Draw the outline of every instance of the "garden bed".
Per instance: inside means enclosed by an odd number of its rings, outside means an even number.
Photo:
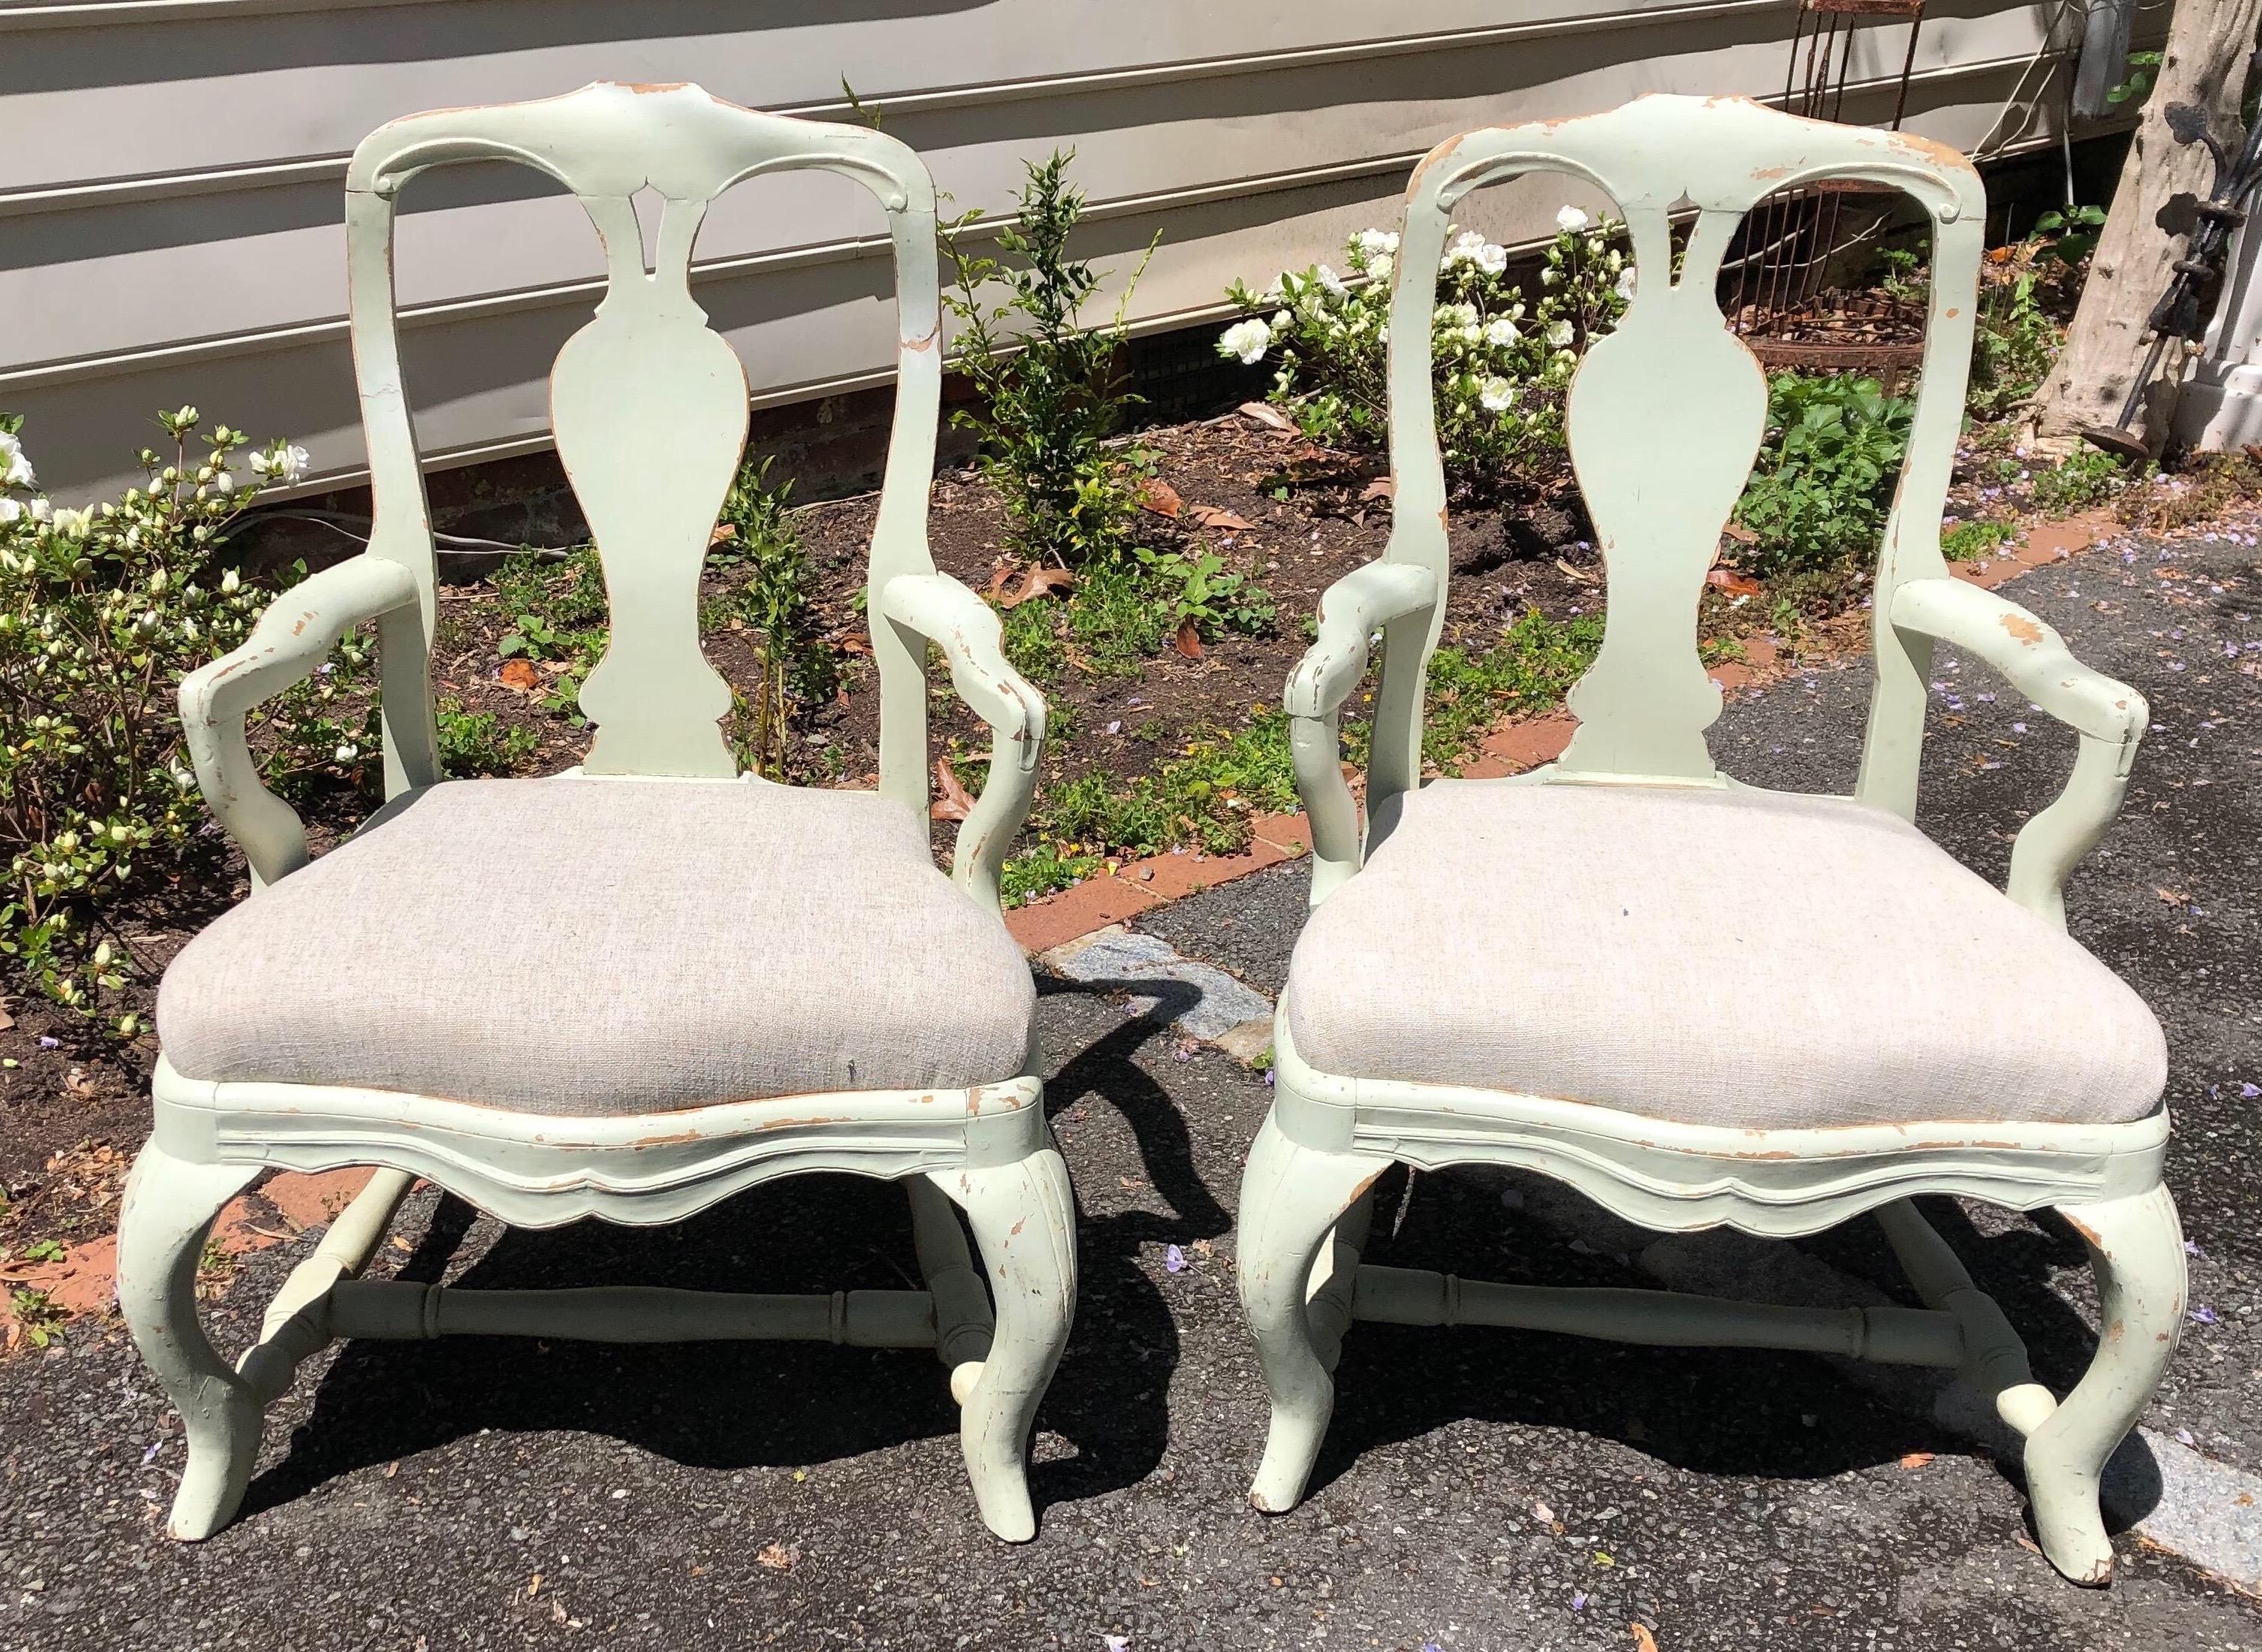
[[[1005,615],[1016,651],[1041,679],[1053,717],[1037,812],[1013,864],[1017,893],[1031,896],[1154,851],[1224,852],[1244,843],[1250,816],[1295,807],[1278,700],[1322,592],[1385,547],[1391,515],[1376,459],[1328,452],[1254,414],[1231,414],[1139,434],[1136,461],[1148,478],[1137,540],[1157,553],[1207,551],[1268,593],[1276,618],[1251,633],[1225,627],[1185,652],[1163,614],[1086,614],[1060,593],[1033,599]],[[1450,521],[1456,571],[1445,628],[1447,666],[1432,678],[1432,765],[1456,768],[1503,718],[1552,709],[1599,638],[1601,567],[1578,521],[1556,507],[1531,502],[1457,507]],[[570,687],[602,636],[587,560],[518,559],[444,590],[434,662],[450,771],[538,775],[577,762],[589,732],[569,709]],[[0,1248],[105,1230],[114,1219],[114,1179],[101,1148],[130,1149],[144,1131],[153,1035],[119,1040],[96,1022],[18,990],[0,1033],[0,1177],[15,1203],[0,1220]],[[832,666],[833,693],[795,709],[784,767],[803,783],[867,786],[875,780],[876,697],[858,596],[876,499],[867,496],[813,505],[789,514],[811,568],[807,629]],[[116,920],[133,975],[109,1009],[138,1012],[146,1029],[162,967],[183,943],[248,890],[241,858],[209,829],[177,859],[147,863],[146,893]],[[1738,576],[1707,591],[1704,623],[1709,659],[1773,671],[1867,646],[1860,583],[1847,582],[1836,613],[1791,612],[1765,584]],[[2005,523],[1982,553],[2006,555],[2022,532],[2039,486],[2045,504],[2065,499],[2052,466],[1985,446],[1967,455],[1953,506],[1960,520]],[[979,590],[1000,568],[1001,506],[989,485],[968,470],[939,478],[930,524],[937,564]],[[366,760],[320,765],[292,782],[319,848],[349,830],[375,801],[374,765]],[[719,562],[708,578],[708,648],[718,669],[743,693],[760,672],[759,654],[736,600],[744,565]],[[2251,470],[2233,463],[2130,493],[2125,514],[2177,521],[2252,492]],[[977,790],[987,731],[947,695],[934,700],[933,751]],[[327,714],[341,727],[359,727],[369,693],[365,668],[339,670]],[[557,639],[527,657],[528,614]],[[938,855],[947,859],[956,827],[946,817],[934,822]]]

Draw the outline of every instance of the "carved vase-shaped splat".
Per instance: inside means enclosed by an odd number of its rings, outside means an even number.
[[[552,417],[558,449],[592,532],[605,576],[611,624],[609,647],[584,685],[579,703],[596,729],[585,772],[730,777],[737,767],[718,724],[731,705],[729,686],[702,654],[698,631],[699,584],[711,532],[740,458],[748,422],[748,386],[739,359],[681,289],[670,295],[666,283],[616,280],[597,317],[567,342],[552,370]]]
[[[1748,478],[1766,423],[1767,386],[1760,363],[1726,329],[1708,293],[1678,286],[1639,298],[1617,330],[1590,348],[1569,397],[1566,424],[1575,469],[1607,565],[1608,606],[1604,643],[1595,664],[1567,699],[1581,724],[1556,772],[1709,780],[1715,775],[1703,732],[1718,715],[1721,691],[1706,675],[1695,646],[1696,614],[1720,533]]]

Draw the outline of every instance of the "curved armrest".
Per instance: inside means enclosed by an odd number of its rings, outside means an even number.
[[[2072,772],[2057,801],[2028,820],[2014,841],[2006,892],[2016,901],[2063,927],[2064,882],[2075,863],[2102,837],[2119,810],[2138,744],[2148,725],[2149,706],[2138,691],[2079,663],[2056,630],[2013,602],[1962,581],[1935,578],[1910,581],[1894,592],[1890,618],[1896,629],[1952,644],[1991,665],[2013,688],[2080,735],[2080,747]]]
[[[1338,723],[1342,705],[1366,672],[1372,635],[1380,628],[1417,617],[1426,631],[1438,600],[1438,582],[1430,570],[1415,564],[1377,562],[1356,569],[1334,584],[1322,597],[1316,617],[1316,639],[1288,679],[1282,704],[1288,716],[1297,786],[1310,820],[1314,850],[1312,902],[1315,905],[1357,869],[1362,858],[1358,806],[1342,773]],[[1419,685],[1411,689],[1419,706]]]
[[[257,887],[271,883],[306,863],[307,857],[304,829],[294,811],[264,786],[248,747],[245,723],[249,710],[310,676],[348,628],[418,601],[418,587],[409,568],[363,554],[314,575],[282,594],[265,610],[243,645],[183,679],[178,701],[187,745],[202,792],[224,830],[243,848]]]
[[[994,731],[991,762],[980,795],[960,828],[954,857],[954,879],[986,906],[999,903],[998,877],[1012,839],[1030,808],[1045,727],[1046,707],[1043,697],[1009,664],[1003,651],[1001,620],[988,604],[955,579],[933,573],[897,575],[879,588],[875,607],[892,623],[941,647],[949,662],[952,682],[958,694]]]

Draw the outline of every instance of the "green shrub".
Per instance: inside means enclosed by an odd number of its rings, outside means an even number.
[[[1457,483],[1546,482],[1560,476],[1564,449],[1563,403],[1579,359],[1593,339],[1613,328],[1631,298],[1632,270],[1618,241],[1623,226],[1566,206],[1557,219],[1560,231],[1544,253],[1540,296],[1531,303],[1507,277],[1507,251],[1473,232],[1459,233],[1440,262],[1432,338],[1437,430],[1447,473]],[[1397,234],[1368,229],[1347,241],[1345,276],[1323,264],[1281,275],[1260,294],[1236,280],[1226,296],[1247,318],[1228,327],[1217,341],[1219,353],[1251,365],[1270,356],[1279,363],[1271,397],[1291,412],[1307,435],[1326,445],[1381,448],[1387,435],[1387,328],[1391,278],[1399,248]]]
[[[1144,661],[1160,653],[1169,642],[1176,622],[1156,596],[1139,562],[1127,559],[1093,563],[1082,571],[1065,611],[1064,627],[1079,659],[1097,676],[1136,677]]]
[[[2062,332],[2039,300],[2037,271],[2028,268],[2006,281],[1990,285],[1983,291],[1975,334],[1967,411],[1977,420],[1999,419],[2032,399],[2052,367],[2062,340]]]
[[[1981,559],[1990,555],[1999,546],[2017,537],[2017,529],[2008,522],[1985,520],[1962,521],[1941,535],[1941,545],[1943,555],[1949,561],[1969,561]]]
[[[267,482],[297,480],[306,453],[280,441],[254,450],[244,434],[220,425],[191,453],[200,416],[187,406],[158,418],[171,438],[172,455],[139,454],[149,484],[83,510],[57,508],[32,492],[37,478],[19,442],[20,419],[0,415],[0,851],[9,872],[0,899],[0,951],[25,984],[69,1008],[98,1014],[132,972],[131,946],[108,919],[148,858],[182,845],[205,816],[184,752],[176,697],[182,677],[240,643],[273,592],[256,590],[222,561],[230,528]],[[262,751],[294,772],[301,761],[357,764],[364,750],[324,715],[323,682],[286,698],[270,712],[261,736]],[[140,1030],[131,1014],[114,1024],[127,1037]]]
[[[747,768],[780,780],[786,778],[786,755],[795,706],[818,703],[831,696],[838,682],[833,655],[817,633],[814,611],[815,571],[787,508],[792,484],[769,485],[770,457],[743,464],[721,512],[709,566],[745,575],[702,616],[704,628],[733,625],[753,631],[756,641],[759,679],[750,693],[738,697],[735,711],[739,762]]]
[[[1004,261],[970,252],[969,232],[980,215],[970,212],[944,229],[942,245],[956,277],[956,291],[944,292],[945,305],[958,320],[958,365],[974,382],[978,399],[953,414],[953,422],[978,435],[982,472],[1001,495],[1007,515],[1009,548],[1028,559],[1077,568],[1127,550],[1137,506],[1126,464],[1106,444],[1141,399],[1130,391],[1120,362],[1127,334],[1121,305],[1109,324],[1086,331],[1078,317],[1102,279],[1089,262],[1070,257],[1067,244],[1083,211],[1083,196],[1065,181],[1072,153],[1055,152],[1044,164],[1028,164],[1015,223],[996,233]],[[1125,305],[1144,267],[1143,260],[1123,291]],[[991,303],[983,290],[998,288],[1005,295]]]
[[[523,657],[558,668],[545,674],[549,686],[539,702],[544,710],[581,726],[578,698],[582,683],[605,651],[609,637],[609,611],[602,567],[594,546],[585,544],[560,557],[529,549],[507,557],[489,578],[504,611],[513,616],[511,627],[497,642],[497,653],[501,658]]]
[[[1603,642],[1603,621],[1600,614],[1577,615],[1560,623],[1532,608],[1502,631],[1494,647],[1478,654],[1459,647],[1441,647],[1432,655],[1427,676],[1423,738],[1423,758],[1446,772],[1456,772],[1482,736],[1504,716],[1554,708],[1592,663]],[[1363,728],[1351,743],[1355,756],[1363,758]]]
[[[1049,839],[1090,850],[1141,857],[1185,846],[1222,854],[1246,846],[1250,813],[1276,812],[1297,808],[1286,715],[1276,711],[1257,715],[1233,734],[1216,730],[1189,742],[1183,755],[1131,781],[1094,772],[1069,783],[1053,794],[1041,811],[1041,825]]]
[[[2076,450],[2057,465],[2035,473],[2031,486],[2031,501],[2035,509],[2054,514],[2075,513],[2105,502],[2121,491],[2127,478],[2120,460],[2100,450],[2085,448]]]
[[[1735,510],[1735,518],[1757,538],[1740,556],[1761,577],[1866,563],[1874,558],[1907,441],[1913,404],[1905,399],[1886,395],[1875,379],[1782,373],[1769,379],[1769,442]]]
[[[443,696],[435,705],[437,747],[443,772],[452,778],[510,775],[538,749],[539,738],[532,729],[502,723],[493,713],[468,711],[458,700]]]
[[[1214,638],[1225,629],[1259,636],[1270,631],[1277,611],[1267,592],[1246,574],[1226,571],[1222,557],[1205,546],[1197,545],[1191,555],[1175,551],[1159,554],[1142,548],[1138,554],[1157,601],[1171,612],[1174,629],[1191,621],[1203,637]]]

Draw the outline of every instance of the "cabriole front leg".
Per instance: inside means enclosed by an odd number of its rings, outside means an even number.
[[[1327,1360],[1315,1340],[1307,1303],[1314,1261],[1334,1226],[1387,1167],[1387,1162],[1306,1147],[1291,1139],[1269,1116],[1250,1152],[1242,1184],[1236,1243],[1239,1289],[1271,1397],[1271,1413],[1264,1454],[1250,1492],[1251,1503],[1264,1512],[1286,1512],[1300,1500],[1331,1415],[1335,1389]]]
[[[2104,1463],[2129,1433],[2156,1391],[2175,1348],[2186,1304],[2186,1269],[2179,1224],[2172,1198],[2164,1186],[2129,1198],[2059,1209],[2087,1244],[2098,1287],[2100,1321],[2098,1350],[2079,1384],[2028,1439],[2023,1457],[2038,1537],[2046,1556],[2068,1579],[2099,1586],[2111,1581],[2114,1557],[2100,1514],[2099,1483]]]
[[[962,1410],[962,1449],[983,1522],[997,1536],[1015,1542],[1034,1539],[1036,1527],[1025,1469],[1034,1413],[1064,1349],[1072,1318],[1076,1275],[1075,1206],[1067,1169],[1057,1150],[1048,1145],[1022,1160],[1004,1165],[931,1173],[930,1179],[965,1210],[995,1301],[995,1325],[991,1347]]]
[[[196,1311],[196,1278],[206,1237],[219,1211],[259,1173],[258,1165],[201,1164],[175,1159],[152,1142],[137,1157],[125,1192],[118,1246],[118,1290],[120,1305],[137,1347],[184,1421],[188,1458],[172,1507],[169,1530],[176,1538],[194,1541],[209,1537],[233,1517],[249,1481],[261,1442],[263,1408],[259,1395],[213,1349]]]

